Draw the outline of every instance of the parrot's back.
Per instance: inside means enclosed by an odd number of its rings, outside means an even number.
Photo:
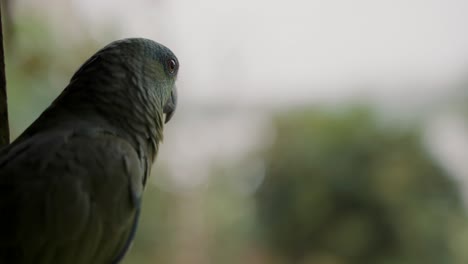
[[[76,264],[87,263],[115,263],[124,254],[135,229],[139,208],[139,201],[142,190],[143,181],[148,169],[144,160],[129,143],[117,135],[105,130],[95,128],[77,131],[72,129],[59,130],[36,135],[1,150],[0,165],[0,263],[18,264],[35,263],[51,264],[56,263]]]
[[[135,232],[139,213],[143,188],[158,150],[158,145],[162,138],[164,124],[171,119],[176,109],[177,95],[175,84],[179,66],[176,56],[166,47],[149,39],[132,38],[114,41],[95,53],[77,70],[64,90],[30,127],[9,146],[0,150],[0,264],[114,264],[121,260],[129,246]]]

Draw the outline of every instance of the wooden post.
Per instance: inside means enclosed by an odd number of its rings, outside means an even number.
[[[1,3],[0,6],[0,147],[4,146],[9,144],[10,137],[9,132],[8,111],[7,98],[6,83],[5,68],[4,47],[2,19],[3,19],[1,9]]]

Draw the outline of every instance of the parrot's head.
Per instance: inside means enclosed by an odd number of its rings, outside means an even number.
[[[118,107],[123,106],[118,111],[132,112],[136,115],[149,115],[150,119],[154,118],[166,123],[172,118],[176,108],[177,100],[177,93],[175,83],[177,77],[179,66],[178,60],[174,53],[166,47],[152,40],[141,38],[129,38],[112,42],[100,50],[83,64],[73,76],[70,82],[86,82],[94,79],[93,85],[86,85],[92,92],[95,97],[104,96],[98,103],[105,104],[115,103]]]

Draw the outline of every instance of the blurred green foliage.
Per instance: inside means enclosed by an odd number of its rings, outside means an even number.
[[[259,213],[260,225],[265,239],[273,252],[283,258],[285,263],[341,264],[350,263],[360,264],[460,263],[453,243],[454,227],[464,219],[463,206],[454,182],[432,159],[422,145],[418,129],[409,127],[396,127],[382,123],[366,108],[357,107],[346,111],[323,111],[309,110],[284,114],[275,120],[277,133],[275,142],[266,155],[266,177],[256,196]]]
[[[169,258],[172,254],[171,250],[175,247],[173,239],[175,234],[176,222],[173,209],[177,207],[178,199],[175,195],[157,188],[153,185],[148,185],[145,192],[140,220],[133,246],[122,263],[170,263]]]
[[[32,15],[17,17],[13,21],[12,29],[14,33],[6,43],[5,52],[6,73],[11,135],[13,139],[35,120],[38,116],[66,86],[74,71],[92,54],[98,49],[99,44],[83,31],[79,43],[67,42],[62,34],[52,31],[47,25],[42,18]]]

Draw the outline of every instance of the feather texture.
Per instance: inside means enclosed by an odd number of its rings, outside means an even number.
[[[150,167],[156,156],[163,129],[163,114],[167,111],[172,114],[175,109],[175,84],[174,62],[178,60],[169,49],[153,41],[145,39],[126,39],[111,43],[99,51],[80,67],[62,93],[41,116],[10,145],[0,150],[0,264],[87,264],[92,263],[101,264],[117,263],[122,259],[130,245],[136,230],[144,186],[150,173]],[[165,61],[171,61],[172,68],[168,70]]]

